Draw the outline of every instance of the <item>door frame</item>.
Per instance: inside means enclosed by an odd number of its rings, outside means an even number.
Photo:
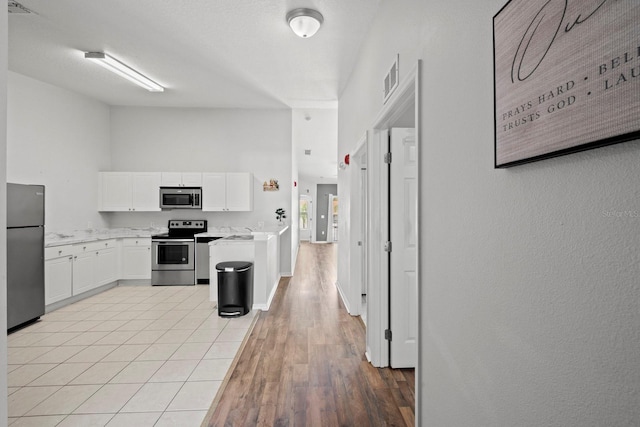
[[[367,229],[357,225],[361,225],[363,221],[363,216],[366,210],[363,204],[363,195],[359,193],[362,183],[362,168],[366,166],[367,162],[368,142],[368,132],[366,132],[356,145],[356,148],[350,156],[352,160],[353,164],[350,168],[350,214],[349,224],[351,224],[349,241],[350,243],[350,277],[349,281],[350,285],[349,300],[351,303],[348,308],[349,313],[354,316],[361,315],[361,292],[364,278],[362,269],[368,265],[366,253],[358,243],[367,240],[363,234],[367,232]],[[364,221],[364,227],[367,227],[368,221]],[[365,198],[368,200],[368,193]]]
[[[419,59],[413,68],[402,81],[375,119],[372,126],[368,154],[369,206],[369,219],[367,227],[369,239],[368,244],[369,266],[368,264],[369,290],[367,297],[367,332],[366,355],[370,362],[377,367],[389,366],[389,346],[385,336],[385,330],[389,328],[389,257],[383,246],[389,238],[388,187],[388,168],[383,158],[388,146],[388,129],[398,122],[407,109],[413,106],[416,141],[416,154],[418,161],[418,181],[416,211],[417,225],[416,230],[418,246],[416,253],[417,277],[417,301],[421,302],[421,295],[420,240],[421,224],[420,217],[421,209],[420,187],[421,175],[420,154],[422,141],[420,121],[421,113],[420,79],[422,63]],[[420,402],[420,363],[422,359],[422,342],[421,338],[422,312],[420,304],[418,304],[418,333],[415,394],[416,402]],[[416,403],[416,419],[419,419],[419,405]]]

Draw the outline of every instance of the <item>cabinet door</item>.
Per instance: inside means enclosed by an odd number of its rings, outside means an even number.
[[[253,208],[253,179],[251,173],[226,173],[226,207],[228,211],[251,211]]]
[[[161,174],[156,172],[145,173],[143,172],[137,172],[132,174],[132,209],[136,211],[160,211],[159,202],[159,190],[161,179]]]
[[[161,172],[161,186],[177,187],[182,185],[182,173],[178,172]]]
[[[64,257],[56,258],[45,261],[45,305],[47,305],[63,300],[72,296],[72,290],[73,256],[65,256]]]
[[[138,246],[123,246],[122,269],[122,279],[151,279],[151,245],[140,245]]]
[[[73,296],[77,295],[92,289],[96,287],[95,282],[95,273],[96,258],[95,251],[89,251],[80,253],[74,257],[73,266]]]
[[[182,185],[186,187],[198,187],[202,186],[202,173],[199,173],[196,172],[192,173],[182,173]]]
[[[226,211],[226,173],[202,173],[202,211]]]
[[[102,172],[98,175],[100,179],[99,196],[100,211],[129,211],[131,207],[132,197],[132,174],[127,172]]]
[[[200,187],[202,184],[202,173],[196,172],[161,172],[161,186],[172,186],[176,187],[180,186],[187,187]]]
[[[106,249],[102,249],[96,252],[95,288],[115,281],[118,279],[118,266],[117,253],[115,248],[110,248]]]

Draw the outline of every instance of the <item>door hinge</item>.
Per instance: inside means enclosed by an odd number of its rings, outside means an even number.
[[[390,329],[386,329],[384,332],[384,334],[385,340],[392,341],[392,333]]]
[[[390,164],[392,161],[392,153],[390,152],[384,154],[384,162],[388,164]]]
[[[384,245],[384,251],[389,252],[393,251],[392,250],[392,242],[390,241],[386,241]]]

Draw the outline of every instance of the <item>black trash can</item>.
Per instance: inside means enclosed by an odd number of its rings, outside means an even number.
[[[245,315],[250,312],[253,302],[253,263],[244,261],[219,262],[216,266],[218,282],[218,312],[220,317],[237,317]]]

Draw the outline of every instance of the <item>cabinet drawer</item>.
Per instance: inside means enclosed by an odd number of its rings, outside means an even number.
[[[106,240],[102,240],[95,243],[98,243],[98,249],[116,248],[117,244],[117,239],[110,239]]]
[[[122,239],[122,244],[124,247],[149,246],[151,245],[151,238],[144,237],[140,237],[138,238],[126,238]]]
[[[45,260],[54,259],[54,258],[63,257],[69,256],[73,254],[73,245],[64,245],[60,246],[52,247],[45,248]]]
[[[74,249],[75,249],[76,253],[80,253],[100,250],[110,248],[115,248],[117,240],[115,239],[107,239],[109,240],[104,240],[88,242],[80,244],[73,245]]]

